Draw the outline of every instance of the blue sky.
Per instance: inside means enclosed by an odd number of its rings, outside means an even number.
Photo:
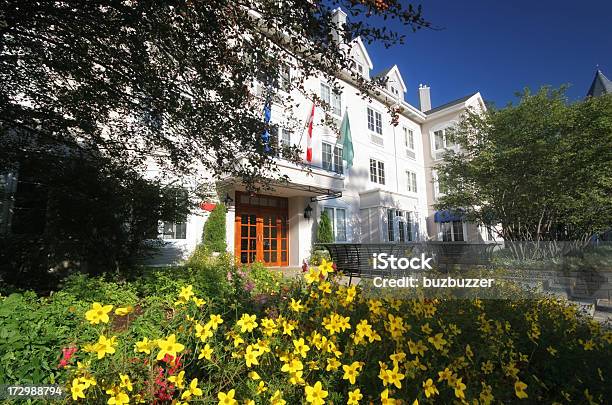
[[[571,84],[567,94],[571,101],[584,97],[592,81],[597,64],[608,78],[612,78],[612,0],[557,1],[545,0],[518,1],[484,0],[430,0],[422,3],[425,17],[440,30],[421,30],[415,33],[408,32],[405,44],[386,49],[379,44],[366,44],[374,65],[374,73],[394,64],[398,65],[408,88],[407,101],[417,106],[417,89],[420,82],[431,86],[432,103],[434,107],[477,91],[488,101],[493,101],[498,108],[516,100],[514,94],[526,87],[537,89],[543,85],[559,86],[565,83]],[[391,24],[392,29],[406,29],[399,24]]]

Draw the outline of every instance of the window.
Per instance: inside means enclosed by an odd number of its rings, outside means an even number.
[[[163,226],[162,239],[186,239],[186,223],[176,223],[164,221]]]
[[[376,111],[369,107],[367,108],[367,112],[368,130],[375,132],[380,135],[382,135],[382,116],[380,112]]]
[[[343,166],[342,155],[343,149],[338,146],[332,146],[331,144],[323,142],[322,145],[322,168],[326,170],[333,171],[342,175],[343,171]]]
[[[387,213],[388,236],[388,242],[393,242],[394,240],[394,219],[393,215],[394,211],[395,210],[389,209]]]
[[[372,182],[384,185],[385,183],[385,179],[384,162],[378,161],[374,159],[370,159],[370,179]]]
[[[321,99],[330,106],[332,111],[334,115],[340,116],[342,112],[341,99],[341,94],[336,91],[332,91],[330,87],[327,84],[321,83]]]
[[[284,91],[286,92],[290,91],[291,81],[290,67],[286,64],[282,64],[280,67],[279,80],[279,88]]]
[[[364,70],[364,68],[362,64],[354,60],[353,60],[351,64],[351,68],[361,74],[363,74]]]
[[[328,215],[332,224],[332,229],[334,237],[336,242],[343,242],[347,241],[346,222],[346,210],[341,208],[330,207],[326,207],[322,210]]]
[[[454,242],[464,241],[463,226],[463,221],[453,221],[449,222],[440,223],[440,231],[442,235],[442,241],[447,242],[456,241]]]
[[[434,132],[434,150],[436,151],[441,150],[447,148],[451,148],[455,145],[450,138],[450,128],[445,128],[447,129],[439,130]]]
[[[282,134],[280,140],[280,146],[283,147],[291,147],[291,132],[289,129],[283,128],[282,130]]]
[[[403,128],[404,134],[404,142],[406,149],[413,151],[414,149],[414,132],[410,129],[409,129],[405,127]]]
[[[393,95],[399,96],[399,91],[396,87],[392,86],[390,86],[391,91]]]
[[[406,231],[407,241],[412,241],[413,239],[413,233],[412,218],[411,213],[407,212],[406,215]]]
[[[416,173],[410,171],[406,171],[407,179],[407,191],[410,192],[416,193],[417,191],[417,186]]]

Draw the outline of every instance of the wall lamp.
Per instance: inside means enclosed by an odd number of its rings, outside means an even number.
[[[310,205],[311,204],[308,204],[304,211],[304,218],[309,219],[311,218],[312,210],[313,210]]]

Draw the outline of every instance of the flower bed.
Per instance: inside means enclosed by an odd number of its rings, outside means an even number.
[[[74,333],[65,337],[57,364],[56,382],[65,384],[71,401],[87,403],[211,403],[230,404],[361,403],[406,404],[421,403],[605,403],[612,395],[609,385],[612,344],[612,333],[597,322],[583,318],[574,307],[552,299],[474,300],[422,300],[375,296],[356,287],[341,286],[330,262],[307,270],[303,278],[281,281],[259,269],[253,273],[232,269],[223,280],[236,290],[219,298],[197,283],[177,284],[174,294],[162,289],[170,301],[151,295],[122,303],[91,302],[74,307]]]

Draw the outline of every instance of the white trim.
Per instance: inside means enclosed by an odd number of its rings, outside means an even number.
[[[371,71],[373,69],[373,65],[369,55],[360,37],[356,37],[352,42],[357,44],[358,45],[360,50],[364,56],[368,65],[368,67]]]

